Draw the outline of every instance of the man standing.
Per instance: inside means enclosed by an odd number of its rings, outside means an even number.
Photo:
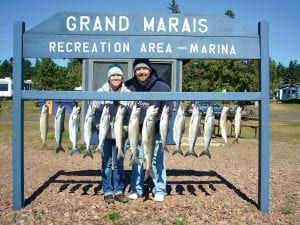
[[[162,202],[166,193],[166,183],[167,183],[165,159],[165,153],[161,148],[159,130],[159,121],[160,115],[165,104],[169,107],[171,113],[173,108],[173,103],[170,101],[161,101],[157,100],[153,101],[145,101],[139,100],[135,102],[137,106],[141,108],[140,117],[140,128],[142,129],[143,122],[148,108],[151,105],[155,105],[159,110],[156,122],[155,131],[155,145],[153,150],[152,167],[154,174],[154,178],[152,178],[154,186],[152,192],[154,196],[154,200],[157,201]],[[131,79],[125,82],[125,84],[130,91],[135,92],[137,91],[142,92],[169,92],[170,88],[166,82],[159,78],[155,71],[152,67],[148,59],[136,59],[133,64],[134,77]],[[144,193],[144,173],[143,169],[144,155],[141,143],[139,143],[138,148],[138,157],[140,161],[140,164],[133,164],[132,167],[131,178],[130,182],[131,188],[131,192],[128,197],[134,200],[143,195]]]

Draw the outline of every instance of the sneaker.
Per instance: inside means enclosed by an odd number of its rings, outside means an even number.
[[[114,199],[117,201],[122,202],[120,203],[124,203],[128,202],[128,198],[122,193],[120,194],[115,195]]]
[[[109,195],[104,196],[104,199],[107,204],[109,204],[114,203],[114,199],[113,195],[109,194]]]
[[[155,194],[154,201],[159,202],[163,202],[164,200],[164,195],[158,194],[156,196]]]
[[[132,193],[128,195],[128,198],[132,200],[136,200],[138,198],[138,194],[136,193]]]

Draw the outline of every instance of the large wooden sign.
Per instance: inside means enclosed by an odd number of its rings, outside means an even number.
[[[210,15],[193,15],[171,14],[155,15],[133,14],[127,15],[84,13],[61,12],[57,14],[38,25],[24,34],[24,57],[78,58],[135,58],[143,56],[149,58],[173,58],[177,59],[192,58],[226,58],[230,59],[239,58],[248,58],[257,59],[260,57],[259,50],[259,39],[258,35],[247,30],[227,16],[221,15],[214,16]]]
[[[269,208],[269,92],[269,27],[267,22],[259,22],[258,27],[258,34],[250,32],[228,17],[223,15],[200,15],[166,14],[149,15],[145,14],[109,14],[60,12],[30,30],[25,31],[25,22],[16,22],[14,28],[14,52],[13,75],[14,91],[12,118],[13,122],[12,129],[13,189],[13,209],[18,210],[24,206],[24,99],[66,99],[89,100],[149,100],[153,99],[178,101],[185,100],[251,100],[260,101],[259,173],[258,178],[258,196],[259,208],[264,212],[268,212]],[[260,63],[260,90],[256,92],[186,92],[116,93],[108,92],[98,93],[91,91],[33,91],[23,90],[23,58],[82,58],[87,59],[91,58],[112,59],[129,58],[192,59],[258,59]],[[88,66],[83,67],[87,71]]]

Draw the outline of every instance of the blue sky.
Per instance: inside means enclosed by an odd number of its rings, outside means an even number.
[[[182,14],[223,14],[230,8],[235,14],[235,20],[246,28],[256,33],[258,28],[258,21],[269,21],[270,57],[276,61],[288,66],[290,60],[296,60],[300,63],[300,0],[269,0],[250,0],[246,1],[238,0],[176,0]],[[112,13],[169,13],[167,8],[171,0],[153,0],[149,1],[127,0],[112,0],[108,1],[100,0],[53,0],[49,1],[35,0],[9,0],[2,3],[0,9],[0,60],[9,59],[13,53],[13,25],[15,21],[24,21],[26,25],[26,30],[30,29],[60,11]]]

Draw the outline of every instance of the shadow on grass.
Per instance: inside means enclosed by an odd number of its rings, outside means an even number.
[[[172,180],[167,182],[167,192],[169,196],[172,192],[172,186],[175,185],[174,192],[181,196],[185,190],[194,196],[197,196],[197,189],[207,196],[209,196],[218,191],[217,185],[224,185],[230,189],[239,196],[239,197],[258,208],[258,204],[253,199],[249,198],[246,194],[220,174],[215,171],[207,171],[185,170],[178,170],[172,169],[167,171],[168,176],[178,177],[185,176],[185,177],[194,176],[198,177],[200,179],[186,180]],[[33,193],[30,197],[25,200],[25,206],[30,204],[46,189],[52,184],[62,184],[57,192],[62,192],[69,191],[69,193],[74,193],[78,191],[82,191],[82,195],[89,195],[90,190],[92,190],[92,195],[99,195],[102,188],[101,179],[101,175],[99,170],[63,171],[65,170],[61,170],[52,176],[42,185],[36,190]],[[153,187],[152,183],[149,178],[145,183],[145,199],[148,199]],[[127,187],[130,182],[130,170],[125,170],[125,183]],[[80,177],[99,177],[99,181],[80,179]],[[214,179],[211,180],[205,180],[200,178],[209,177]]]

